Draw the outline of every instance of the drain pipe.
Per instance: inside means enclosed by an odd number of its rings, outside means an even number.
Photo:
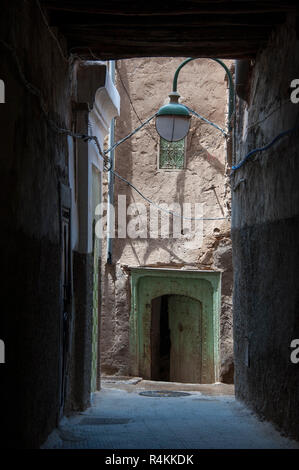
[[[112,264],[113,242],[112,234],[115,227],[111,225],[114,223],[113,218],[111,218],[111,207],[114,203],[114,175],[110,170],[108,173],[108,195],[107,200],[108,204],[107,211],[107,249],[106,258],[107,264]],[[109,148],[113,148],[115,141],[115,118],[113,118],[110,125],[109,144]],[[113,60],[109,62],[110,66],[110,73],[113,84],[115,84],[115,61]],[[112,149],[109,154],[111,168],[114,170],[115,164],[114,157],[115,159],[115,153]]]

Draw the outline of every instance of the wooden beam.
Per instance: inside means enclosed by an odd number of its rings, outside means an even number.
[[[200,40],[196,42],[192,40],[188,41],[183,40],[183,41],[178,38],[162,42],[155,39],[147,41],[134,38],[123,38],[121,41],[110,37],[105,39],[104,37],[99,41],[95,38],[87,38],[82,37],[82,41],[78,42],[77,36],[70,36],[69,43],[70,44],[77,48],[86,47],[93,49],[102,49],[103,51],[112,47],[115,49],[126,49],[124,48],[134,49],[134,47],[147,49],[156,48],[157,56],[161,55],[160,51],[169,49],[169,53],[165,55],[171,56],[171,51],[178,48],[183,50],[185,48],[187,50],[191,48],[193,49],[198,48],[207,50],[207,55],[209,55],[209,49],[227,50],[230,48],[236,47],[240,50],[242,48],[256,51],[258,47],[267,41],[259,41],[247,39],[240,40],[232,39],[226,41],[221,44],[215,40]],[[184,56],[188,55],[185,51]]]
[[[127,26],[132,27],[166,27],[170,26],[179,28],[186,25],[191,26],[207,27],[236,26],[252,26],[256,27],[273,26],[280,24],[285,20],[285,13],[270,13],[266,15],[254,14],[247,14],[239,15],[225,14],[203,15],[162,16],[135,16],[127,17],[120,15],[108,15],[58,11],[52,11],[50,18],[50,24],[57,27],[68,25],[88,25],[102,27],[102,26],[111,27]]]
[[[285,21],[286,13],[291,11],[295,14],[297,10],[296,1],[275,1],[209,0],[175,0],[171,1],[152,0],[148,2],[117,0],[84,0],[40,0],[42,5],[49,8],[51,25],[55,25],[66,38],[70,49],[75,47],[77,51],[91,50],[100,52],[100,57],[106,60],[116,58],[164,56],[192,56],[234,58],[254,57],[260,47],[265,45],[273,28]]]
[[[164,15],[169,17],[175,15],[216,14],[235,14],[246,13],[244,14],[295,11],[297,3],[295,0],[283,1],[257,1],[253,0],[245,1],[232,1],[212,0],[208,1],[176,0],[169,1],[151,0],[150,2],[132,1],[116,1],[112,0],[108,1],[85,1],[65,0],[61,1],[55,0],[41,0],[41,4],[53,10],[98,14],[133,16],[159,16]]]
[[[161,46],[142,47],[134,45],[129,47],[126,45],[122,47],[118,45],[106,45],[103,47],[95,46],[90,48],[88,47],[75,48],[71,47],[71,51],[86,59],[94,60],[95,57],[100,60],[113,60],[133,58],[144,57],[199,57],[206,58],[215,57],[225,59],[231,59],[254,58],[259,47],[259,44],[250,44],[245,46],[245,44],[232,44],[225,47],[219,48],[218,44],[211,45],[193,46],[184,44],[173,47],[166,45],[161,48]]]
[[[255,27],[242,27],[202,28],[188,26],[180,28],[162,28],[164,29],[154,28],[134,27],[118,27],[116,31],[107,26],[101,28],[84,26],[71,26],[67,25],[60,28],[61,33],[65,35],[68,39],[77,38],[82,38],[82,40],[95,43],[98,41],[102,43],[112,41],[121,44],[125,41],[134,41],[138,43],[146,44],[156,42],[161,44],[166,43],[171,43],[174,41],[181,41],[185,43],[199,43],[203,41],[210,42],[217,42],[221,47],[221,42],[234,41],[238,42],[243,40],[256,42],[267,39],[272,29],[271,27],[265,27],[259,28]]]

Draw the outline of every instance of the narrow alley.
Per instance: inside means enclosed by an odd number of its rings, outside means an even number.
[[[129,378],[125,380],[117,377],[103,383],[102,390],[94,394],[91,407],[84,411],[62,421],[59,428],[52,433],[42,448],[47,449],[189,449],[299,449],[299,443],[283,437],[271,424],[261,421],[243,405],[235,400],[232,385],[219,384],[207,385],[198,385],[158,382]]]
[[[2,0],[0,22],[0,192],[2,257],[0,335],[0,421],[4,434],[0,446],[7,450],[42,450],[39,455],[55,454],[54,449],[137,450],[157,449],[234,450],[299,450],[299,68],[299,8],[297,0],[209,0],[136,1],[107,0]]]

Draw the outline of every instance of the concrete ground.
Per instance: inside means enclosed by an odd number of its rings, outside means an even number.
[[[147,381],[136,378],[105,378],[102,383],[102,390],[93,394],[92,406],[84,412],[63,419],[59,427],[51,434],[42,448],[47,449],[212,449],[299,449],[299,444],[280,435],[271,424],[261,421],[243,405],[235,400],[233,386],[222,384],[205,385],[183,384]],[[164,396],[160,397],[141,396],[140,392],[157,391],[185,391],[190,395],[179,397]]]

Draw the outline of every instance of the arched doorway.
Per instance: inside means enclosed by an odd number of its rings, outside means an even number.
[[[157,357],[158,345],[161,336],[150,332],[158,328],[164,329],[162,335],[166,338],[169,334],[169,339],[173,344],[172,348],[167,352],[167,341],[162,342],[162,351],[165,347],[163,380],[170,380],[199,383],[215,383],[219,378],[219,320],[221,281],[221,273],[213,271],[203,271],[195,270],[185,271],[173,269],[153,268],[131,268],[131,294],[130,339],[131,374],[149,379],[155,376],[161,378],[160,371],[161,359]],[[161,313],[152,315],[152,309]],[[166,361],[169,353],[169,367]],[[185,377],[182,369],[187,369]],[[166,377],[169,369],[169,379]]]
[[[202,330],[201,326],[202,318],[202,307],[201,302],[193,298],[181,295],[164,295],[152,300],[151,335],[151,379],[156,380],[189,383],[202,383]]]

